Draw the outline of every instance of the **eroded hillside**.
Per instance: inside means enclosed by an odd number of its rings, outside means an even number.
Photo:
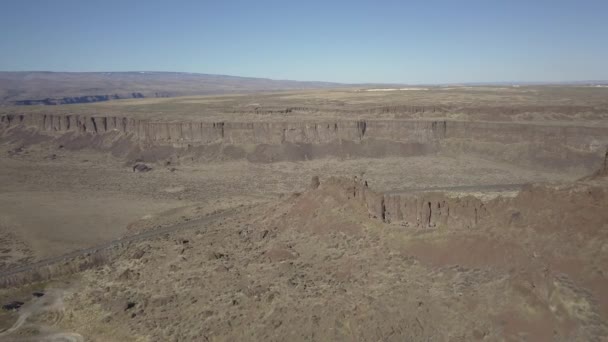
[[[3,139],[17,145],[28,145],[42,142],[73,149],[94,148],[133,160],[156,162],[170,159],[193,160],[213,160],[242,159],[265,162],[306,160],[331,157],[346,158],[399,156],[406,157],[440,153],[458,155],[467,154],[520,165],[577,170],[582,175],[594,170],[596,161],[608,144],[606,89],[578,87],[462,88],[434,88],[381,94],[351,90],[210,97],[130,101],[120,101],[105,105],[40,107],[32,109],[6,108],[0,117]]]
[[[246,209],[224,220],[194,230],[177,233],[132,245],[106,266],[85,272],[66,283],[52,283],[51,287],[62,286],[62,317],[50,324],[38,310],[21,329],[47,324],[60,333],[94,336],[93,340],[229,340],[233,339],[306,340],[342,340],[355,338],[366,341],[437,340],[461,339],[468,340],[600,340],[608,336],[608,300],[606,296],[608,255],[604,247],[607,217],[605,211],[597,211],[608,205],[605,187],[582,183],[561,187],[532,187],[514,197],[500,198],[468,206],[469,198],[453,199],[462,206],[456,210],[453,203],[444,208],[454,213],[447,225],[404,225],[411,214],[390,222],[375,215],[374,199],[383,198],[358,179],[321,179],[320,187],[264,205]],[[473,226],[469,226],[479,205],[485,206],[483,217]],[[436,192],[435,197],[450,202],[449,196]]]
[[[601,341],[608,338],[607,249],[608,200],[606,179],[608,136],[606,90],[582,87],[455,87],[374,92],[363,89],[115,101],[88,105],[0,107],[0,240],[0,300],[7,309],[0,312],[1,339],[122,341],[331,340],[395,341],[464,340]]]

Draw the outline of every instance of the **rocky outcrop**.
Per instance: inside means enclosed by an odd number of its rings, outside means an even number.
[[[149,143],[164,144],[206,144],[219,142],[229,144],[261,144],[306,143],[317,144],[343,140],[348,141],[360,141],[364,138],[426,143],[435,138],[445,137],[447,126],[445,122],[415,121],[379,121],[349,120],[318,122],[159,122],[121,117],[66,115],[46,115],[4,115],[0,117],[0,123],[6,128],[18,126],[35,128],[41,132],[55,135],[69,132],[99,134],[114,132],[129,134],[132,138]]]
[[[406,227],[427,228],[474,228],[489,216],[485,203],[480,199],[472,196],[454,197],[441,192],[389,194],[374,191],[369,188],[367,181],[355,177],[352,181],[331,179],[330,183],[339,183],[351,197],[364,203],[368,210],[371,217],[382,220],[387,223],[395,223]]]
[[[109,149],[119,141],[124,151],[125,144],[130,144],[129,153],[139,153],[147,161],[152,161],[159,152],[191,155],[192,158],[215,156],[231,158],[247,158],[253,161],[304,160],[329,156],[350,157],[371,157],[420,155],[442,151],[449,154],[468,153],[508,162],[536,164],[551,167],[575,167],[591,170],[596,162],[598,156],[608,144],[608,127],[569,126],[514,123],[414,120],[332,120],[312,122],[163,122],[111,116],[33,114],[29,115],[4,115],[0,117],[0,125],[5,131],[13,129],[25,129],[45,136],[62,139],[68,147],[71,140],[78,140],[78,146]]]
[[[18,100],[13,102],[14,105],[53,105],[76,104],[99,102],[114,100],[136,98],[146,98],[141,92],[132,92],[134,93],[123,94],[101,95],[92,95],[68,97],[56,98],[32,99]],[[162,93],[157,93],[155,97],[169,97]]]
[[[371,189],[366,181],[355,177],[354,179],[334,178],[321,182],[322,186],[336,186],[347,194],[350,199],[361,202],[372,218],[407,228],[430,229],[472,229],[480,227],[518,227],[529,224],[552,233],[567,232],[571,235],[571,228],[577,227],[577,234],[603,234],[608,217],[608,211],[597,210],[608,206],[608,193],[606,187],[587,185],[583,183],[574,183],[567,186],[554,187],[546,185],[529,185],[520,190],[516,196],[500,196],[487,200],[470,195],[457,195],[441,192],[415,192],[395,194],[378,192]],[[547,208],[553,208],[553,215],[547,215]],[[568,220],[564,220],[564,212],[568,213]],[[581,222],[585,222],[585,227],[581,227]]]
[[[603,163],[602,167],[599,171],[600,175],[603,176],[608,176],[608,149],[605,154]]]
[[[383,195],[384,205],[384,222],[401,222],[406,226],[438,228],[438,227],[469,228],[475,227],[487,214],[484,203],[479,199],[473,196],[459,197],[450,197],[443,193],[431,193],[387,195]]]
[[[597,179],[608,178],[608,149],[607,149],[604,155],[602,164],[601,165],[599,169],[589,176],[584,177],[580,180],[592,180]]]
[[[152,168],[147,165],[143,163],[136,163],[132,168],[133,172],[138,172],[142,173],[143,172],[147,172],[152,171]]]
[[[320,181],[318,176],[314,176],[311,178],[310,189],[317,189],[320,185]]]

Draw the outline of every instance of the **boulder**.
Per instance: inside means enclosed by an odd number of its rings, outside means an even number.
[[[136,163],[133,167],[133,172],[148,172],[152,170],[152,168],[147,165],[143,163]]]
[[[16,310],[20,308],[24,303],[19,301],[12,301],[2,306],[3,309],[8,311],[12,310]]]
[[[311,179],[310,188],[313,189],[317,189],[320,185],[320,181],[318,176],[313,176]]]

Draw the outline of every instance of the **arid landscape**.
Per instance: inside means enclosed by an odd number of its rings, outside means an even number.
[[[608,342],[608,44],[608,1],[590,0],[566,1],[339,1],[58,0],[48,1],[5,0],[0,7],[0,342],[238,342],[243,341],[472,342]]]
[[[3,243],[0,252],[0,341],[13,341],[606,341],[608,334],[608,87],[564,86],[423,87],[378,91],[371,87],[359,87],[106,101],[87,104],[0,107],[0,237]]]

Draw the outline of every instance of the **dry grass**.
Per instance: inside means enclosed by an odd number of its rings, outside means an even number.
[[[49,113],[101,115],[116,115],[164,121],[222,121],[325,120],[333,118],[352,119],[365,118],[438,119],[543,122],[548,121],[554,122],[607,124],[608,116],[608,88],[601,88],[565,86],[531,86],[515,88],[493,87],[461,87],[449,88],[433,87],[426,91],[370,92],[350,89],[291,91],[236,95],[192,96],[186,97],[122,100],[79,105],[0,107],[0,114],[11,113]],[[410,107],[436,107],[446,111],[434,112],[412,112]]]

